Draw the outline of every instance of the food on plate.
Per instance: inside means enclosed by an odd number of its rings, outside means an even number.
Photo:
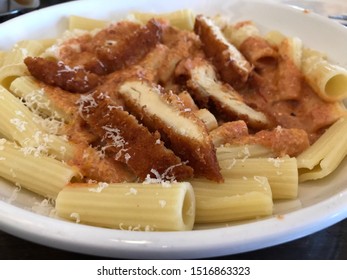
[[[263,34],[251,20],[233,23],[225,16],[195,15],[190,9],[164,14],[133,13],[123,20],[113,22],[70,16],[69,28],[58,38],[51,40],[27,40],[19,42],[10,50],[2,52],[0,60],[0,176],[53,201],[54,213],[57,217],[91,225],[127,230],[164,231],[192,230],[195,224],[222,223],[255,219],[272,215],[274,201],[281,199],[294,199],[298,196],[299,182],[323,178],[333,172],[347,154],[347,139],[343,132],[347,126],[346,109],[342,101],[346,96],[346,69],[330,62],[323,54],[305,47],[299,38],[286,36],[278,32]]]

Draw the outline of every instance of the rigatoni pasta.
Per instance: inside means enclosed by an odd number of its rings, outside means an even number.
[[[329,62],[325,59],[318,55],[312,55],[308,56],[304,56],[302,63],[302,69],[303,73],[307,79],[310,84],[323,99],[329,101],[333,101],[342,100],[347,97],[347,70],[337,65],[333,64]]]
[[[25,188],[44,197],[55,199],[64,186],[70,182],[74,177],[78,178],[78,170],[58,160],[45,156],[38,156],[27,154],[25,150],[2,138],[0,141],[0,176],[16,184],[17,186]]]
[[[97,28],[102,28],[106,27],[109,23],[108,21],[92,19],[90,18],[83,17],[72,15],[69,19],[69,30],[74,30],[78,29],[90,31],[94,30]]]
[[[26,102],[24,103],[30,104],[31,110],[35,110],[41,115],[48,117],[52,117],[59,120],[63,121],[67,120],[71,117],[67,112],[63,111],[56,107],[46,94],[44,94],[44,89],[39,86],[37,82],[33,77],[29,76],[21,76],[12,81],[9,88],[12,93]]]
[[[156,14],[154,13],[134,12],[130,14],[129,18],[131,19],[132,17],[142,23],[146,23],[148,21],[153,18],[159,18],[164,19],[169,21],[170,25],[174,26],[180,29],[187,30],[192,30],[194,25],[195,18],[195,14],[191,10],[187,9],[182,9],[184,10],[178,10],[173,12],[167,13]]]
[[[341,119],[331,126],[314,144],[297,157],[299,172],[299,180],[302,182],[309,180],[314,180],[322,178],[332,173],[338,166],[347,154],[347,147],[346,143],[347,139],[347,120],[346,117]]]
[[[75,184],[64,188],[59,194],[56,200],[56,208],[57,214],[61,217],[83,223],[104,227],[131,230],[142,230],[151,231],[155,230],[168,231],[173,231],[192,230],[195,219],[195,199],[192,187],[189,183],[143,184],[139,183],[132,183],[112,184],[100,183],[98,184]]]
[[[275,199],[287,199],[296,198],[298,193],[298,172],[297,163],[295,158],[284,157],[282,158],[250,158],[242,159],[224,160],[220,161],[221,171],[224,178],[244,178],[245,180],[252,179],[258,176],[262,176],[267,178],[271,187],[272,193],[272,197]]]
[[[70,157],[73,152],[73,147],[62,137],[52,134],[47,133],[40,124],[41,120],[40,116],[36,115],[29,110],[19,99],[15,97],[7,90],[4,87],[0,86],[0,117],[2,121],[0,125],[0,133],[7,138],[18,143],[23,147],[27,147],[29,153],[38,151],[40,153],[47,150],[55,155],[57,158],[62,159]]]

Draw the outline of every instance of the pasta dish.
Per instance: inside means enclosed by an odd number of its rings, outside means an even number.
[[[254,219],[273,215],[273,201],[297,198],[299,182],[320,179],[332,173],[347,154],[346,111],[343,100],[347,95],[347,70],[330,62],[325,54],[305,47],[300,38],[290,37],[275,31],[263,34],[251,20],[233,23],[223,16],[208,17],[204,15],[195,15],[190,9],[164,14],[152,14],[135,12],[120,22],[110,22],[74,16],[69,17],[69,29],[57,39],[19,41],[11,50],[0,52],[0,176],[49,200],[54,206],[54,213],[57,217],[95,226],[128,230],[165,231],[192,230],[195,224],[220,223]]]

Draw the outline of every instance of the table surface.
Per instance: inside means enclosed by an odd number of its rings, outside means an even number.
[[[274,259],[289,260],[313,259],[314,260],[322,259],[329,260],[347,260],[347,219],[330,227],[305,237],[283,244],[263,249],[245,253],[214,258],[215,259],[239,259],[250,260],[259,259],[270,260]],[[14,260],[25,259],[48,259],[52,260],[57,259],[61,260],[74,259],[104,259],[94,256],[81,254],[55,249],[30,242],[16,237],[0,231],[0,259],[10,259]],[[47,0],[41,2],[41,7],[48,6],[67,1],[61,1]]]

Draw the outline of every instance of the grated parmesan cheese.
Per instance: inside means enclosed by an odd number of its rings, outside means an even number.
[[[80,217],[79,213],[74,212],[70,214],[70,217],[74,219],[75,219],[76,224],[77,223],[80,223]]]
[[[27,57],[29,54],[28,50],[25,48],[20,48],[21,53],[23,57],[23,58]]]
[[[109,184],[104,182],[99,182],[97,187],[93,188],[91,188],[87,189],[91,192],[94,192],[99,193],[103,191],[103,190],[109,186]]]
[[[35,202],[33,206],[32,207],[32,211],[38,214],[44,215],[47,216],[52,216],[53,218],[53,212],[55,211],[54,206],[54,201],[51,199],[44,199],[40,202]]]
[[[95,100],[92,93],[88,94],[82,94],[78,100],[76,101],[76,105],[79,105],[78,111],[81,117],[83,118],[85,117],[84,114],[89,114],[89,110],[92,108],[96,108],[98,105],[98,104]]]
[[[127,152],[128,149],[124,147],[128,144],[122,136],[120,131],[118,128],[114,128],[111,126],[107,125],[102,127],[106,132],[105,133],[102,139],[103,142],[107,139],[111,140],[111,144],[109,143],[101,148],[102,155],[100,156],[102,157],[107,149],[111,147],[116,147],[114,148],[120,149],[119,150],[115,156],[116,161],[117,160],[121,157],[123,153],[126,153],[125,155],[125,159],[128,160],[130,159],[130,155],[125,152]]]
[[[274,167],[279,168],[284,161],[283,159],[277,158],[268,158],[268,161],[271,163],[273,163]]]
[[[164,208],[165,207],[167,203],[166,200],[159,200],[159,204],[161,208]]]
[[[138,191],[134,188],[131,187],[129,190],[130,191],[124,194],[126,195],[136,195]]]
[[[155,227],[150,225],[146,225],[144,229],[144,231],[148,232],[151,231],[155,231]]]
[[[18,118],[12,118],[11,120],[10,118],[10,123],[14,125],[15,125],[15,127],[18,131],[23,132],[27,129],[26,128],[27,122]]]
[[[266,177],[259,176],[255,176],[253,177],[255,181],[259,183],[261,186],[265,186],[267,184],[267,180]]]
[[[230,162],[228,166],[227,167],[228,170],[232,169],[232,166],[233,168],[236,163],[237,162],[235,158],[233,158]]]
[[[21,189],[21,187],[18,183],[18,186],[16,183],[17,188],[14,189],[10,196],[6,201],[6,202],[10,204],[16,200]]]
[[[16,110],[15,113],[17,115],[23,117],[25,116],[23,112],[19,110]]]

